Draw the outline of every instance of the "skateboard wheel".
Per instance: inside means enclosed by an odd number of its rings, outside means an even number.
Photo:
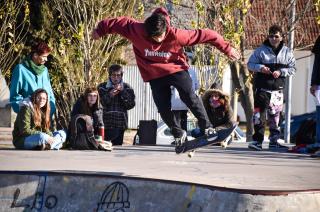
[[[221,147],[225,149],[227,148],[227,142],[221,142]]]
[[[194,156],[195,152],[196,151],[192,151],[188,153],[188,157],[192,158]]]

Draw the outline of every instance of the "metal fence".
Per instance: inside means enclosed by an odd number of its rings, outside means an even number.
[[[137,129],[138,123],[139,125],[139,120],[149,120],[154,119],[160,121],[161,119],[153,100],[151,89],[149,83],[145,83],[142,79],[139,70],[137,66],[124,66],[124,75],[123,80],[131,86],[134,90],[136,98],[136,106],[132,109],[128,111],[128,127],[131,129]],[[216,78],[217,76],[215,69],[211,66],[204,66],[200,68],[191,67],[197,69],[198,78],[201,82],[204,88],[209,88],[211,84],[217,80]]]

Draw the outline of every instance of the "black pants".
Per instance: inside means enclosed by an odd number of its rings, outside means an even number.
[[[173,110],[172,113],[173,111],[174,118],[176,122],[177,123],[178,123],[180,128],[186,131],[187,131],[187,126],[188,110]]]
[[[175,138],[177,137],[181,137],[182,132],[180,125],[174,118],[173,112],[171,110],[171,90],[170,86],[174,86],[177,90],[181,99],[187,106],[198,120],[198,125],[202,131],[207,128],[211,126],[210,122],[207,115],[202,102],[198,96],[194,93],[192,86],[192,81],[188,72],[186,71],[181,71],[161,78],[155,79],[150,81],[150,84],[154,101],[160,114],[162,119],[167,125],[171,130],[171,132]]]
[[[123,143],[124,134],[125,130],[123,129],[113,128],[109,128],[111,129],[105,129],[105,140],[107,140],[112,142],[112,145],[122,145]]]

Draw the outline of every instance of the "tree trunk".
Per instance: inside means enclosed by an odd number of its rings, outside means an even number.
[[[253,129],[252,117],[253,113],[253,94],[252,85],[250,81],[250,76],[248,71],[244,64],[239,64],[239,62],[235,62],[231,64],[231,72],[233,84],[235,92],[237,92],[239,96],[240,102],[244,110],[246,118],[246,140],[247,142],[252,141]],[[241,69],[238,72],[237,69]],[[235,113],[238,111],[234,111]]]

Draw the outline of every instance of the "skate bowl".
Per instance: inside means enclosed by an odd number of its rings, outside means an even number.
[[[184,211],[196,212],[200,211],[217,212],[253,212],[258,211],[287,212],[312,212],[319,211],[320,205],[320,166],[319,159],[314,159],[306,155],[269,151],[266,144],[263,151],[249,151],[246,143],[234,143],[229,148],[223,149],[219,147],[200,148],[192,159],[185,154],[177,155],[172,146],[128,146],[116,147],[112,152],[94,151],[72,151],[68,150],[52,151],[34,151],[18,150],[4,147],[0,149],[0,211],[73,211],[103,211],[122,212],[126,211],[149,212],[153,211],[170,212]]]
[[[0,211],[137,211],[142,212],[157,211],[161,212],[166,211],[188,211],[192,212],[209,211],[223,212],[230,211],[311,211],[319,211],[320,205],[320,191],[316,190],[300,191],[301,190],[281,191],[274,191],[270,190],[266,191],[257,190],[235,189],[190,183],[186,183],[167,180],[160,180],[132,177],[125,177],[87,172],[51,172],[1,171],[0,177]]]

